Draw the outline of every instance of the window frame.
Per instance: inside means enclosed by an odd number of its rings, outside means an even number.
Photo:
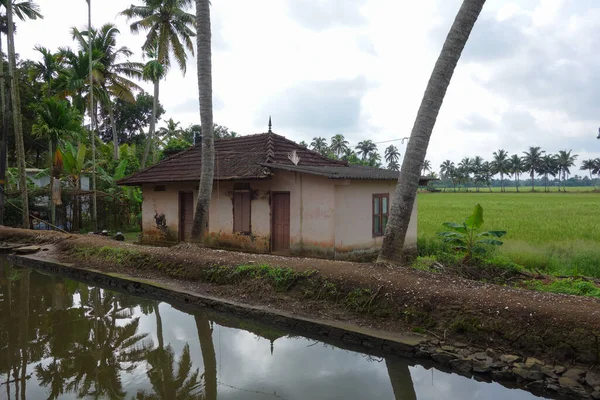
[[[371,215],[372,219],[372,237],[381,237],[385,235],[385,228],[383,223],[384,217],[387,217],[389,221],[390,202],[389,197],[389,193],[372,193],[371,205],[372,209]],[[376,217],[379,221],[381,232],[376,232],[375,227]],[[380,212],[379,214],[375,214],[375,199],[378,199],[378,203]],[[384,197],[387,201],[387,205],[385,214],[383,211],[383,201]]]
[[[251,201],[252,203],[251,194],[251,189],[237,189],[233,191],[233,207],[232,211],[233,225],[233,233],[245,235],[251,235],[252,231],[251,222]],[[236,230],[236,194],[244,195],[244,193],[248,193],[248,207],[247,211],[248,215],[248,231],[242,230]],[[243,198],[242,200],[242,206],[243,204]]]

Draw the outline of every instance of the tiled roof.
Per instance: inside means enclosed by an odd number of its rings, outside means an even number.
[[[298,165],[325,166],[345,166],[346,162],[333,160],[305,148],[292,141],[274,133],[264,133],[233,138],[215,140],[215,180],[254,179],[265,178],[269,176],[269,170],[262,165],[267,162],[285,165],[294,165],[287,156],[294,150],[300,159]],[[119,181],[118,184],[125,185],[139,185],[145,183],[157,183],[199,181],[201,171],[201,145],[196,145]]]
[[[260,179],[269,177],[271,169],[285,170],[323,176],[333,179],[394,180],[398,180],[398,172],[377,168],[357,166],[350,166],[344,161],[332,160],[316,152],[309,150],[282,136],[272,133],[265,133],[225,139],[215,140],[215,180],[229,180]],[[135,186],[146,183],[193,182],[200,180],[201,162],[201,145],[196,145],[119,181],[118,184]],[[299,160],[296,166],[290,159],[289,155],[295,150]],[[422,177],[419,184],[425,184],[430,179]]]
[[[294,172],[298,172],[316,175],[324,176],[330,179],[370,180],[397,180],[400,172],[391,170],[364,166],[351,165],[347,166],[304,166],[269,164],[269,168],[285,170]],[[437,179],[431,178],[420,176],[419,185],[426,185],[428,181]]]

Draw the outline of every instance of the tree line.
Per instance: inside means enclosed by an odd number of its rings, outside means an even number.
[[[535,191],[536,175],[540,177],[545,191],[549,191],[551,180],[557,178],[559,191],[566,191],[567,182],[578,156],[570,150],[561,150],[555,154],[549,153],[536,146],[531,146],[528,150],[523,152],[522,155],[516,154],[511,155],[503,149],[494,152],[491,161],[486,161],[480,155],[472,158],[466,157],[456,164],[448,159],[440,164],[440,177],[450,183],[454,191],[462,185],[467,191],[469,185],[475,186],[477,192],[483,185],[491,189],[492,179],[498,175],[501,191],[505,191],[505,177],[511,177],[514,181],[518,192],[521,185],[521,176],[524,174],[530,178],[531,190]],[[600,172],[600,158],[583,160],[580,170],[589,171],[590,181]]]
[[[387,169],[399,171],[399,160],[401,155],[396,146],[390,144],[385,150],[383,159],[379,153],[377,144],[371,140],[364,140],[359,142],[356,146],[352,147],[342,134],[337,134],[332,137],[329,145],[325,137],[314,137],[309,145],[304,140],[299,143],[303,147],[308,148],[332,159],[348,161],[350,164],[367,166],[380,168],[383,167],[383,160],[387,163]]]

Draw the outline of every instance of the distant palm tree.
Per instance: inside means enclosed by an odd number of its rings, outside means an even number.
[[[93,28],[89,31],[80,31],[76,28],[71,29],[72,36],[78,42],[81,49],[85,51],[89,48],[89,42],[91,42],[94,55],[101,66],[97,79],[101,90],[99,99],[103,107],[107,112],[110,120],[113,139],[113,157],[115,161],[119,159],[118,136],[112,103],[114,98],[131,103],[135,102],[133,91],[141,90],[141,87],[128,78],[142,79],[143,64],[129,61],[129,57],[133,55],[132,51],[125,46],[117,47],[116,38],[120,32],[114,24],[106,23],[99,30]]]
[[[331,142],[330,149],[337,158],[340,158],[349,147],[348,148],[349,143],[342,134],[337,134],[331,138]]]
[[[424,160],[424,161],[421,168],[421,175],[424,176],[426,172],[431,171],[431,162],[428,160]]]
[[[532,189],[532,193],[535,189],[535,174],[539,169],[541,165],[542,161],[542,157],[545,152],[540,147],[536,146],[531,146],[528,151],[524,152],[524,156],[522,160],[524,165],[523,172],[529,172],[531,179]]]
[[[400,154],[396,146],[392,145],[389,145],[385,150],[384,157],[385,155],[385,160],[388,164],[392,164],[398,165]],[[391,168],[387,167],[390,169],[393,169]]]
[[[154,87],[153,98],[152,116],[150,122],[149,133],[146,142],[141,164],[141,168],[145,168],[146,164],[154,138],[156,123],[156,117],[158,108],[159,86],[159,81],[165,77],[167,72],[164,66],[157,58],[157,49],[146,51],[146,57],[150,59],[145,65],[143,69],[143,76],[144,80],[152,82]]]
[[[549,191],[548,184],[548,175],[555,177],[559,172],[558,159],[556,155],[547,154],[542,157],[540,167],[537,172],[544,176],[545,187],[545,191]]]
[[[308,144],[304,141],[300,141],[302,142],[298,143],[301,147],[306,148],[308,148]]]
[[[143,5],[139,6],[133,5],[120,13],[130,19],[139,18],[130,25],[131,33],[137,33],[141,30],[148,32],[142,48],[146,54],[151,55],[154,65],[144,67],[144,79],[151,79],[154,84],[155,102],[150,126],[149,139],[151,144],[153,138],[156,121],[156,116],[159,88],[159,82],[165,75],[171,64],[171,58],[170,53],[172,53],[181,71],[185,74],[187,65],[187,57],[186,48],[193,56],[194,52],[194,45],[192,39],[195,35],[194,29],[195,15],[184,11],[192,4],[192,0],[143,0]],[[144,167],[149,151],[148,143],[140,166]]]
[[[581,165],[580,170],[588,171],[590,175],[590,180],[593,180],[593,172],[595,168],[595,160],[593,159],[589,159],[587,160],[583,160]]]
[[[472,172],[472,166],[473,160],[468,157],[464,157],[458,165],[458,171],[460,175],[460,182],[464,184],[465,186],[465,191],[468,191],[468,184],[470,180],[470,175]]]
[[[473,173],[474,180],[476,187],[476,191],[479,192],[480,186],[480,184],[484,183],[482,178],[483,166],[484,161],[482,157],[478,156],[477,156],[472,159],[471,164],[471,173]]]
[[[510,174],[512,174],[515,180],[516,186],[516,191],[519,192],[519,179],[520,175],[523,171],[524,168],[522,159],[516,154],[515,154],[511,156],[511,157],[508,161],[508,169]]]
[[[60,63],[58,54],[53,53],[48,49],[39,45],[34,47],[34,50],[40,53],[42,57],[41,61],[34,62],[34,68],[35,74],[34,79],[40,79],[46,86],[46,96],[50,96],[54,81],[57,77],[60,69]]]
[[[499,173],[501,181],[501,192],[505,191],[503,182],[504,180],[504,174],[508,174],[509,165],[508,160],[508,154],[505,150],[501,149],[493,153],[492,170],[494,174]]]
[[[180,122],[176,122],[171,118],[166,121],[166,126],[159,129],[158,135],[161,140],[163,144],[167,142],[171,139],[183,139],[183,129],[179,128]]]
[[[440,172],[442,177],[451,181],[453,187],[453,191],[455,191],[455,186],[454,182],[455,174],[455,164],[450,160],[445,160],[440,166]]]
[[[562,172],[563,191],[566,192],[566,181],[570,172],[570,168],[574,166],[578,155],[572,154],[572,150],[567,151],[565,150],[561,150],[558,155],[559,177],[559,185],[560,183],[560,175]],[[560,185],[559,188],[560,191]]]
[[[388,163],[387,168],[388,169],[394,171],[398,171],[400,170],[400,166],[397,162],[393,161],[392,161]]]
[[[312,150],[313,150],[321,154],[323,154],[327,152],[328,147],[326,139],[322,137],[314,137],[310,145]]]
[[[369,157],[367,161],[369,166],[379,168],[381,167],[381,158],[380,154],[376,151],[371,151],[373,152],[369,153]]]
[[[364,140],[360,142],[359,142],[355,148],[358,150],[357,153],[361,158],[364,161],[368,160],[367,159],[377,148],[376,144],[371,140]]]

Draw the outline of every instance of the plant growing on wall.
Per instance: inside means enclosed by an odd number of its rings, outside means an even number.
[[[462,261],[467,262],[475,256],[486,254],[490,246],[498,246],[504,243],[498,239],[506,234],[506,231],[489,231],[479,232],[479,228],[483,225],[484,221],[483,216],[483,208],[478,203],[474,209],[473,214],[468,217],[463,223],[445,222],[444,226],[452,230],[440,232],[437,234],[442,237],[444,242],[451,244],[456,251],[466,254]]]

